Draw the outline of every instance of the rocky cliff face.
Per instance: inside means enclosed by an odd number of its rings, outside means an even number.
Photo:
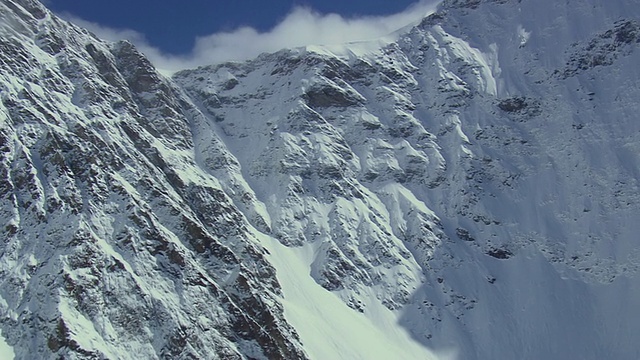
[[[545,1],[444,1],[438,11],[417,24],[379,42],[285,50],[242,63],[219,64],[181,72],[166,80],[130,43],[104,43],[85,31],[60,20],[34,0],[3,0],[0,6],[1,168],[0,320],[2,333],[18,358],[129,358],[134,355],[149,358],[424,358],[447,349],[462,359],[567,358],[637,358],[640,350],[634,339],[640,302],[638,223],[640,167],[640,76],[639,71],[640,7],[631,0],[618,0],[594,5],[587,0]]]
[[[265,258],[265,249],[256,242],[246,223],[245,218],[218,180],[201,165],[194,151],[194,125],[198,120],[198,110],[168,81],[159,76],[151,64],[129,43],[105,44],[85,31],[61,21],[34,1],[2,1],[2,42],[0,56],[2,84],[1,130],[2,162],[2,329],[17,358],[118,358],[138,356],[145,358],[304,358],[295,330],[285,322],[278,299],[282,293],[273,268]],[[218,157],[233,163],[234,156],[217,146]]]

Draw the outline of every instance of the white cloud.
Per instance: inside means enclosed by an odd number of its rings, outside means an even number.
[[[90,31],[103,40],[112,41],[129,40],[143,53],[153,62],[156,67],[168,73],[170,73],[196,65],[202,65],[196,62],[192,55],[178,56],[163,53],[159,48],[152,46],[143,34],[134,30],[128,29],[119,29],[107,27],[96,23],[85,20],[68,13],[57,14],[64,19],[73,23]]]
[[[372,16],[352,18],[345,18],[337,14],[321,14],[307,7],[296,7],[277,25],[268,32],[259,32],[249,27],[243,27],[227,32],[222,32],[196,38],[194,47],[189,54],[178,56],[167,54],[150,45],[143,34],[129,29],[114,29],[80,19],[68,14],[63,14],[63,17],[95,33],[98,37],[112,41],[127,39],[136,45],[159,68],[169,72],[173,72],[182,69],[226,61],[250,59],[264,52],[272,52],[282,49],[310,45],[332,45],[374,39],[384,36],[421,19],[435,10],[438,0],[420,0],[399,13],[386,16]]]

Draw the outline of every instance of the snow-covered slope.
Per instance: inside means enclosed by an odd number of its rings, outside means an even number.
[[[199,113],[175,87],[158,75],[149,62],[130,43],[105,44],[87,32],[59,20],[34,1],[1,1],[0,83],[2,100],[0,111],[1,181],[0,308],[3,335],[18,359],[49,358],[300,358],[305,356],[294,329],[286,323],[280,303],[281,289],[274,270],[239,210],[218,181],[201,165],[193,147],[193,128],[197,126]],[[219,158],[234,161],[222,144],[217,149]]]
[[[61,356],[71,358],[189,357],[210,358],[444,358],[457,355],[461,359],[638,359],[640,348],[634,337],[640,330],[640,236],[640,101],[640,6],[634,0],[613,0],[596,4],[588,0],[447,0],[421,23],[376,42],[284,50],[246,62],[214,65],[181,72],[167,81],[128,43],[107,44],[55,18],[39,4],[28,0],[2,0],[0,57],[2,175],[0,286],[1,333],[18,358]]]

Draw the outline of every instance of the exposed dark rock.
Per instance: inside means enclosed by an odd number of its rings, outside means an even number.
[[[613,28],[596,36],[586,44],[582,45],[578,43],[573,46],[564,70],[555,73],[564,79],[570,77],[599,66],[611,66],[619,57],[624,56],[634,51],[640,41],[640,24],[635,20],[620,20],[615,23]]]
[[[362,103],[362,98],[337,87],[329,86],[314,86],[306,91],[303,97],[311,108],[338,107],[345,107],[354,106]]]
[[[508,259],[514,255],[510,250],[502,248],[492,248],[486,252],[486,254],[493,257],[497,259]]]
[[[498,108],[505,112],[514,116],[521,120],[525,118],[529,118],[537,116],[542,113],[542,109],[540,101],[538,100],[522,96],[517,96],[513,97],[500,100],[497,104]]]
[[[456,234],[461,240],[468,241],[475,241],[475,239],[469,232],[469,231],[463,228],[457,228],[456,230]]]

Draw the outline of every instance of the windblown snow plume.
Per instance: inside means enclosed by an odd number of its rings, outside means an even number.
[[[159,68],[168,72],[174,72],[178,70],[227,61],[240,61],[253,58],[264,52],[274,52],[282,49],[312,45],[329,45],[376,39],[389,34],[401,28],[417,22],[435,11],[437,1],[423,0],[412,5],[400,13],[387,16],[377,16],[345,18],[337,14],[321,14],[308,7],[295,7],[282,21],[267,32],[261,32],[249,27],[243,27],[227,32],[216,33],[196,39],[194,49],[188,54],[178,56],[164,53],[149,43],[142,34],[132,30],[111,28],[87,21],[69,14],[63,14],[64,18],[90,30],[103,39],[114,41],[126,39],[133,43]]]

